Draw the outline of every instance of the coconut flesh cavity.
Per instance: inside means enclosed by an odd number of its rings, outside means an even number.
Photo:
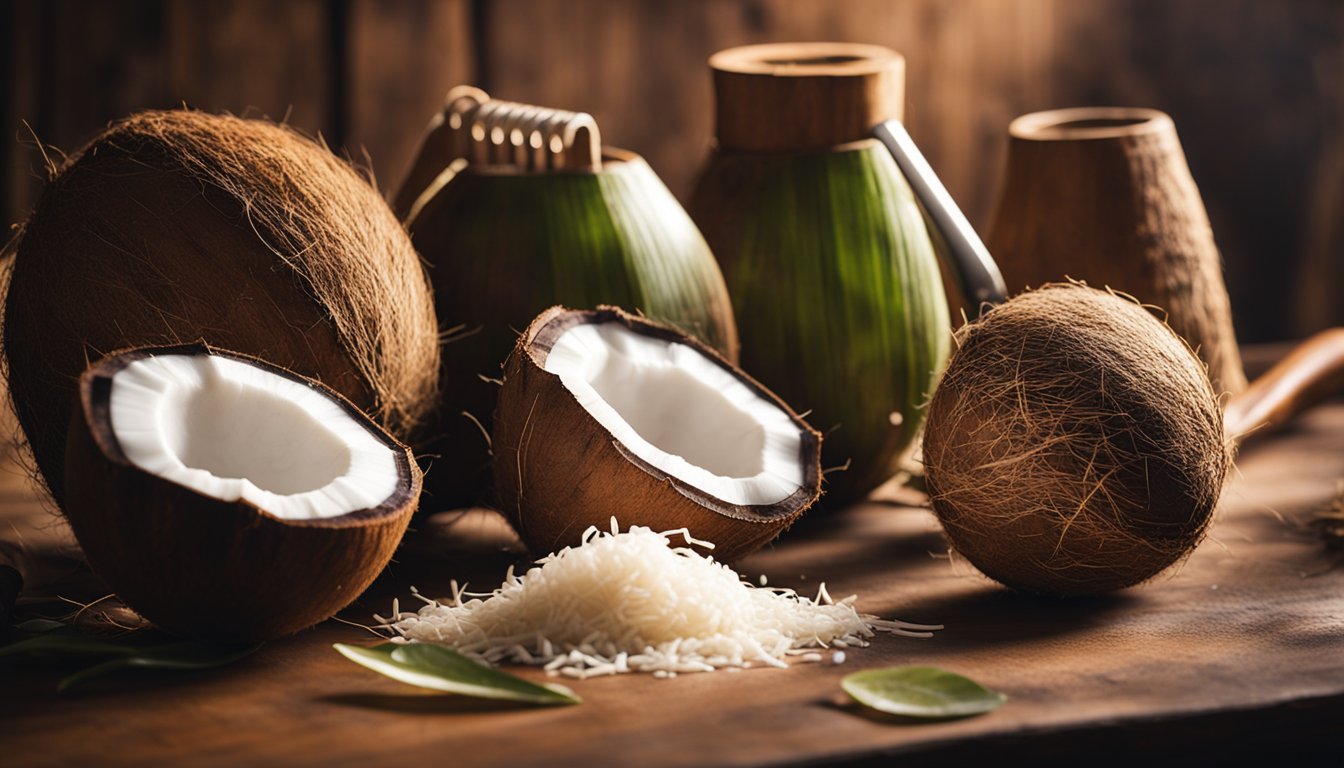
[[[120,351],[91,365],[80,378],[77,411],[67,437],[62,508],[93,568],[129,606],[169,633],[218,641],[252,642],[295,632],[330,617],[360,594],[390,560],[416,508],[422,479],[410,452],[346,399],[317,382],[253,358],[196,344]]]
[[[798,460],[802,435],[788,414],[758,395],[730,373],[688,345],[642,335],[619,323],[576,325],[564,331],[555,341],[545,361],[545,371],[556,374],[585,410],[638,457],[666,473],[735,505],[767,505],[777,503],[796,493],[804,483],[803,470]]]
[[[111,429],[127,458],[140,469],[223,501],[245,500],[271,515],[286,519],[325,519],[376,506],[394,494],[400,482],[395,453],[345,412],[336,401],[296,381],[228,357],[180,354],[148,356],[131,363],[113,377],[110,398]]]
[[[773,539],[820,496],[820,435],[778,398],[705,345],[678,331],[607,306],[591,312],[553,307],[534,320],[507,361],[492,435],[496,488],[504,511],[533,552],[541,553],[579,544],[582,531],[614,518],[659,530],[687,528],[695,538],[715,543],[717,558],[733,561]]]
[[[520,577],[510,569],[501,587],[487,594],[461,593],[454,582],[452,595],[444,601],[429,600],[418,612],[395,612],[382,623],[404,640],[439,643],[491,663],[510,662],[545,666],[550,674],[581,678],[641,671],[665,678],[679,673],[759,666],[786,667],[789,661],[818,662],[828,658],[838,663],[844,655],[820,653],[867,645],[877,631],[922,638],[942,627],[885,620],[856,611],[854,596],[833,602],[822,584],[814,600],[787,589],[756,588],[730,569],[684,544],[709,549],[710,543],[695,540],[684,530],[661,533],[636,525],[622,533],[614,518],[607,533],[591,527],[581,535],[581,545],[545,557]]]

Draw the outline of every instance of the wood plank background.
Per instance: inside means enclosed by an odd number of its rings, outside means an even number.
[[[0,137],[0,216],[19,222],[39,194],[47,165],[35,136],[53,157],[77,147],[108,121],[140,108],[181,105],[283,118],[370,165],[384,191],[399,183],[420,130],[449,86],[472,81],[498,96],[593,112],[609,143],[639,151],[683,198],[704,155],[712,129],[707,55],[737,44],[802,39],[833,39],[886,44],[904,53],[908,59],[907,114],[910,129],[977,227],[987,227],[1002,173],[1008,121],[1029,110],[1092,104],[1152,106],[1173,114],[1223,251],[1239,334],[1246,341],[1297,336],[1344,319],[1337,292],[1344,283],[1344,0],[932,0],[565,0],[205,0],[190,3],[167,0],[9,0],[0,3]]]

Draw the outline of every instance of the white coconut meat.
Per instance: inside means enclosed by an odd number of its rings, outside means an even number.
[[[617,322],[577,324],[560,335],[545,360],[544,369],[556,375],[592,417],[635,455],[657,469],[723,501],[739,505],[772,505],[788,498],[804,484],[804,469],[800,463],[801,432],[788,414],[717,363],[688,345],[640,334]]]
[[[141,358],[114,374],[110,396],[110,425],[125,456],[140,469],[224,502],[242,499],[274,516],[286,519],[330,518],[377,506],[394,494],[400,482],[395,452],[352,416],[339,402],[300,382],[238,360],[212,355],[170,355]]]

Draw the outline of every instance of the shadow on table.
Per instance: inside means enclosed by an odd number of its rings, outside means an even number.
[[[969,591],[933,595],[905,603],[893,611],[897,615],[934,617],[948,628],[937,633],[941,650],[982,647],[991,639],[997,645],[1029,641],[1072,634],[1108,623],[1117,617],[1128,615],[1144,600],[1142,596],[1124,592],[1097,596],[1065,598],[1047,597],[1021,593],[984,581]]]
[[[476,698],[446,694],[387,694],[349,693],[317,697],[316,701],[346,707],[403,714],[439,715],[452,714],[476,714],[531,710],[539,709],[537,705],[520,702]]]

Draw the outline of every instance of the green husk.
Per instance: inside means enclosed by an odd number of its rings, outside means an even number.
[[[793,154],[721,153],[712,156],[689,206],[722,264],[742,335],[742,367],[800,411],[824,434],[823,461],[828,468],[849,466],[827,476],[826,504],[834,506],[860,498],[891,475],[893,462],[916,441],[926,402],[948,355],[950,338],[947,306],[931,240],[911,192],[888,153],[874,141],[865,141],[828,151]]]
[[[466,168],[426,201],[408,223],[416,248],[429,263],[440,323],[450,332],[443,350],[443,404],[437,439],[428,450],[438,456],[426,478],[428,508],[446,508],[480,501],[489,482],[487,440],[496,394],[495,380],[520,331],[541,311],[553,305],[588,308],[603,304],[615,305],[673,325],[704,341],[735,361],[737,354],[736,327],[721,273],[700,232],[649,166],[640,157],[616,152],[599,172],[522,173],[505,169]]]

